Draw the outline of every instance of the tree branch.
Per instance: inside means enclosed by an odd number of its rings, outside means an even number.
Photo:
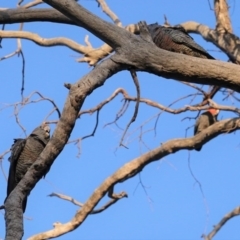
[[[88,74],[76,83],[70,86],[70,91],[66,101],[60,118],[49,142],[41,154],[25,175],[11,193],[5,203],[6,236],[6,240],[14,240],[21,239],[23,234],[23,226],[22,201],[29,193],[38,181],[39,181],[46,171],[53,163],[56,158],[61,152],[66,144],[73,129],[80,109],[87,95],[100,86],[110,77],[117,72],[122,70],[124,68],[119,64],[117,64],[110,59],[107,60],[98,65]]]
[[[112,47],[117,49],[117,55],[112,59],[116,62],[134,67],[140,70],[150,72],[166,78],[170,78],[182,81],[200,83],[210,85],[214,85],[229,88],[240,93],[240,78],[239,67],[233,64],[216,61],[201,59],[174,53],[160,49],[154,44],[144,40],[132,34],[127,31],[112,24],[106,22],[95,16],[73,1],[59,0],[43,0],[47,3],[51,5],[66,15],[73,20],[82,25],[88,30],[107,43]],[[218,76],[219,80],[216,79]]]
[[[97,214],[102,212],[108,208],[119,200],[123,198],[123,197],[127,197],[127,194],[124,192],[119,193],[121,194],[115,194],[114,195],[113,190],[109,190],[109,192],[108,196],[111,198],[113,198],[101,207],[97,209],[92,211],[90,214]],[[78,207],[83,207],[84,205],[84,204],[74,199],[73,198],[66,195],[56,193],[52,193],[49,195],[47,196],[53,197],[57,197],[64,200],[71,202],[75,205],[80,206]]]
[[[101,7],[104,13],[106,13],[113,21],[116,25],[120,27],[122,26],[121,22],[115,13],[112,11],[111,10],[108,6],[104,0],[96,0]]]
[[[230,32],[225,32],[224,34],[215,30],[211,29],[207,26],[196,22],[190,21],[189,22],[181,23],[181,27],[182,25],[186,31],[190,33],[195,33],[199,34],[207,41],[211,42],[219,48],[225,53],[226,53],[230,60],[237,64],[240,64],[240,41],[239,37],[236,36]]]
[[[131,119],[127,125],[125,129],[121,138],[120,143],[119,145],[122,146],[126,147],[123,143],[124,138],[130,126],[136,119],[138,112],[140,101],[140,87],[136,72],[135,70],[130,70],[131,75],[134,82],[134,84],[136,88],[137,93],[136,102],[134,113]]]
[[[43,0],[43,1],[59,11],[66,16],[76,22],[76,23],[81,25],[86,29],[91,32],[113,48],[115,49],[125,44],[127,37],[131,37],[132,34],[123,29],[118,27],[99,18],[84,8],[79,4],[78,5],[75,1],[61,0]],[[119,36],[123,33],[125,33],[123,38],[123,35],[120,39]],[[106,28],[108,28],[107,30],[106,32]]]
[[[230,212],[224,216],[218,224],[214,226],[214,228],[207,236],[203,236],[204,240],[211,240],[223,226],[226,222],[236,216],[239,216],[240,214],[240,206],[237,207]]]
[[[216,31],[219,33],[226,33],[224,32],[232,33],[232,29],[231,22],[228,11],[228,7],[229,8],[226,0],[214,0],[214,10],[217,24],[216,25]]]
[[[0,37],[5,38],[16,38],[27,39],[32,41],[41,46],[49,47],[52,46],[64,46],[68,47],[73,50],[79,53],[83,53],[86,54],[92,51],[94,49],[90,46],[85,46],[81,45],[70,39],[62,37],[52,38],[48,39],[40,37],[39,35],[31,32],[21,31],[1,31],[0,29]]]
[[[217,136],[223,133],[229,133],[234,131],[240,129],[240,118],[234,118],[232,119],[228,119],[218,122],[214,124],[195,136],[190,138],[176,139],[171,140],[152,150],[138,157],[127,163],[117,170],[114,174],[109,177],[97,188],[84,205],[75,215],[72,220],[64,224],[60,224],[53,229],[46,232],[35,235],[29,238],[29,240],[34,240],[47,239],[57,237],[62,235],[75,229],[80,226],[98,203],[113,186],[118,183],[125,181],[130,178],[135,176],[138,173],[142,171],[145,166],[152,162],[163,158],[168,155],[176,152],[182,150],[186,149],[191,150],[202,145]]]
[[[51,165],[64,148],[74,127],[76,119],[86,97],[94,90],[98,87],[102,86],[107,79],[117,72],[130,67],[134,67],[137,70],[150,72],[162,77],[188,82],[200,83],[210,85],[215,85],[231,89],[240,93],[240,77],[239,66],[228,63],[224,63],[219,61],[205,60],[170,52],[157,48],[154,44],[132,34],[123,29],[102,20],[89,12],[73,1],[65,0],[44,0],[49,3],[74,21],[88,30],[107,43],[116,50],[116,54],[98,65],[88,74],[79,81],[74,84],[67,84],[69,92],[62,114],[51,139],[42,153],[23,178],[9,196],[5,204],[5,215],[7,232],[6,239],[13,240],[21,239],[23,232],[22,210],[21,203],[25,196],[29,194],[31,190]],[[183,149],[192,149],[200,146],[223,132],[230,132],[239,128],[240,120],[237,118],[218,122],[199,134],[192,138],[172,140],[132,161],[126,164],[104,182],[93,194],[84,206],[75,216],[71,222],[57,226],[55,229],[50,231],[52,237],[61,235],[78,227],[93,209],[100,200],[116,183],[124,181],[133,176],[142,170],[144,166],[167,155]],[[45,237],[49,238],[50,234]]]
[[[12,9],[0,10],[0,24],[11,24],[25,22],[50,22],[66,24],[80,26],[82,26],[77,24],[73,21],[68,18],[58,11],[54,9],[45,8],[41,9],[30,9],[18,8],[16,9]]]

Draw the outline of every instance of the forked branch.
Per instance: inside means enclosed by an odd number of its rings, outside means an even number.
[[[176,139],[171,140],[152,150],[138,157],[127,163],[117,170],[114,174],[110,176],[98,187],[79,211],[75,215],[72,220],[64,224],[59,225],[53,229],[46,232],[35,235],[29,238],[29,240],[34,240],[47,239],[55,237],[60,236],[68,232],[72,231],[81,225],[89,214],[93,211],[94,208],[103,197],[118,183],[125,181],[130,178],[135,176],[137,173],[141,172],[144,167],[150,163],[158,160],[163,158],[168,155],[184,149],[193,149],[209,141],[218,135],[222,133],[229,133],[238,129],[240,129],[240,118],[234,118],[232,119],[228,119],[218,122],[214,124],[195,136],[190,138]]]

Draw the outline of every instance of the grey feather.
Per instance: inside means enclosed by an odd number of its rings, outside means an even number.
[[[192,56],[201,58],[214,59],[211,55],[195,42],[193,39],[185,30],[181,25],[178,25],[174,27],[166,27],[159,25],[157,23],[148,25],[148,29],[152,38],[154,43],[160,48],[170,51],[184,54]]]
[[[194,135],[198,134],[199,133],[208,127],[216,122],[217,122],[217,116],[214,116],[210,113],[212,112],[207,111],[205,112],[199,116],[199,117],[196,122],[194,129]],[[199,148],[194,148],[198,151],[200,151],[202,147],[197,147]]]
[[[27,171],[36,160],[43,150],[48,142],[50,138],[50,128],[47,124],[43,124],[38,127],[25,139],[15,139],[13,144],[11,148],[11,155],[9,159],[10,163],[8,182],[7,191],[7,196],[5,201],[12,191],[17,185],[26,173]],[[27,200],[27,198],[23,200],[23,212],[25,211]]]

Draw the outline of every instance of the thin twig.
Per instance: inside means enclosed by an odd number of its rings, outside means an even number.
[[[96,123],[94,128],[91,134],[87,135],[83,137],[82,136],[82,140],[86,139],[86,138],[94,136],[95,133],[97,129],[99,121],[99,115],[100,111],[98,109],[96,116]]]
[[[114,194],[111,192],[107,195],[112,199],[100,208],[92,211],[90,214],[95,214],[100,213],[108,208],[115,203],[120,199],[124,197],[127,197],[127,194],[124,192],[119,193],[121,194]],[[68,201],[80,207],[83,207],[84,205],[84,204],[78,201],[73,198],[63,194],[56,193],[52,193],[49,195],[47,196],[53,197],[57,197],[64,200]]]
[[[122,24],[120,20],[114,12],[112,11],[111,10],[108,6],[106,2],[103,0],[95,0],[98,2],[98,6],[102,6],[101,7],[104,13],[106,13],[106,15],[110,17],[117,26],[122,27]]]
[[[120,141],[120,146],[123,146],[127,148],[123,143],[124,138],[126,134],[126,133],[130,126],[136,119],[138,112],[140,100],[140,87],[136,72],[135,70],[130,70],[131,75],[135,85],[137,93],[137,97],[136,102],[134,113],[130,121],[125,129],[125,130]]]
[[[239,216],[240,214],[240,206],[237,207],[230,212],[224,216],[218,224],[214,226],[214,228],[207,236],[203,235],[204,240],[211,240],[216,234],[223,226],[225,223],[234,217]]]
[[[190,151],[188,151],[188,168],[189,170],[191,175],[199,187],[203,200],[206,211],[206,221],[204,233],[206,231],[208,222],[209,222],[209,213],[210,213],[208,204],[205,196],[204,193],[203,189],[201,184],[194,174],[191,167],[190,162]]]
[[[22,60],[22,80],[21,93],[22,101],[24,97],[23,96],[24,89],[25,83],[25,59],[22,49],[19,51],[20,56],[21,54]]]
[[[8,179],[6,174],[3,168],[2,164],[2,160],[3,160],[5,155],[9,153],[11,150],[9,149],[5,151],[0,155],[0,167],[4,177],[6,180],[7,182],[7,178]]]

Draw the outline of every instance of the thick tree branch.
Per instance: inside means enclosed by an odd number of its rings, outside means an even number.
[[[70,18],[83,26],[112,47],[121,55],[119,55],[113,59],[117,62],[133,66],[140,70],[151,72],[163,77],[190,82],[200,83],[210,85],[215,85],[227,88],[230,88],[235,91],[240,92],[240,78],[239,67],[235,65],[227,63],[223,63],[216,61],[199,59],[181,54],[177,54],[160,49],[153,44],[138,37],[125,30],[114,25],[106,22],[89,12],[73,1],[61,0],[43,0],[65,14]],[[216,80],[217,76],[221,78],[221,81]]]
[[[76,23],[54,9],[16,9],[12,10],[7,10],[1,11],[0,18],[0,24],[9,23],[29,22],[38,21],[45,21],[50,22],[70,24],[79,26],[83,26],[81,22]],[[181,24],[187,31],[197,33],[202,35],[206,39],[204,40],[210,41],[226,53],[231,60],[236,63],[240,63],[240,42],[239,38],[234,35],[230,33],[221,34],[214,30],[210,30],[207,26],[197,23],[193,22],[189,22]],[[104,45],[97,49],[93,49],[84,57],[77,60],[80,62],[87,62],[91,65],[95,65],[98,61],[107,56],[113,49],[105,43]],[[138,32],[138,28],[137,25],[131,25],[125,28],[131,32]],[[95,52],[93,58],[91,55],[92,52]]]
[[[25,9],[19,8],[17,9],[11,9],[0,11],[0,24],[8,23],[31,22],[40,21],[60,23],[83,26],[74,22],[56,10],[54,9]],[[84,57],[79,58],[77,61],[80,62],[85,62],[89,63],[89,65],[93,66],[102,59],[110,54],[114,50],[108,44],[104,44],[100,47],[95,49],[89,46],[85,47],[83,46],[81,53],[84,53]],[[131,32],[135,31],[135,25],[131,25],[125,28]],[[117,21],[117,17],[109,13],[113,18],[114,22],[121,24]],[[72,49],[78,51],[79,45],[74,44]],[[105,9],[105,5],[103,5],[104,11],[108,11],[108,9]],[[42,42],[41,39],[37,42]]]
[[[240,93],[240,78],[239,67],[233,64],[220,62],[219,61],[205,60],[170,52],[160,49],[153,44],[147,42],[123,29],[108,23],[96,17],[93,17],[94,19],[93,23],[89,20],[89,25],[93,32],[97,32],[97,35],[103,39],[111,35],[110,39],[114,46],[123,45],[118,51],[121,55],[114,57],[115,61],[120,63],[129,65],[143,71],[154,73],[160,76],[188,82],[192,82],[210,85],[215,85],[231,89]],[[72,1],[71,1],[70,5],[75,3],[79,8],[80,16],[86,14],[79,5]],[[94,18],[98,19],[98,24],[94,24],[97,20]],[[83,24],[87,24],[85,20]],[[115,34],[111,33],[115,30]],[[77,18],[76,14],[74,18]],[[130,51],[133,54],[129,54]],[[151,61],[147,60],[151,58]]]
[[[119,63],[131,65],[135,66],[138,70],[145,71],[149,72],[168,79],[174,79],[182,81],[203,84],[210,85],[214,85],[229,88],[235,91],[240,92],[240,72],[239,74],[240,67],[234,64],[222,62],[215,60],[205,60],[188,56],[182,54],[178,54],[163,50],[158,48],[154,45],[145,42],[132,44],[130,43],[124,48],[120,50],[122,54],[115,57],[114,60]],[[141,46],[140,48],[136,47],[140,44]],[[131,48],[131,46],[135,45],[135,48]],[[129,56],[129,52],[133,53]],[[151,58],[151,61],[147,60]]]
[[[79,26],[82,26],[77,24],[73,21],[68,18],[58,11],[54,9],[28,9],[19,8],[15,9],[12,9],[0,10],[0,24],[11,24],[25,22],[50,22],[66,24],[67,24]]]
[[[219,61],[205,60],[165,51],[156,47],[153,43],[150,43],[141,38],[134,35],[121,28],[106,22],[95,16],[73,1],[65,0],[44,0],[48,3],[55,7],[78,24],[85,28],[107,43],[116,50],[116,54],[95,67],[92,71],[75,84],[69,84],[67,85],[70,90],[60,119],[50,141],[38,159],[33,165],[10,195],[5,205],[6,210],[5,215],[7,232],[6,239],[21,239],[23,233],[21,204],[23,199],[31,190],[60,153],[67,142],[73,128],[80,109],[86,97],[94,90],[105,82],[105,80],[117,72],[130,66],[138,70],[150,72],[157,75],[182,81],[221,86],[235,91],[240,92],[240,79],[239,66],[228,63],[223,63]],[[230,132],[240,127],[239,119],[232,119],[219,122],[192,138],[182,139],[175,139],[164,144],[160,147],[134,160],[120,168],[112,177],[108,178],[90,198],[80,211],[79,211],[71,222],[57,226],[46,238],[57,236],[61,235],[78,227],[93,209],[100,200],[116,183],[124,181],[142,170],[144,166],[169,154],[184,149],[192,149],[201,145],[223,132]]]
[[[121,65],[114,62],[110,59],[108,59],[95,67],[89,74],[85,76],[75,84],[70,85],[70,91],[60,118],[51,139],[39,157],[9,196],[5,204],[6,236],[6,240],[17,240],[22,238],[23,232],[22,205],[22,201],[26,195],[28,195],[37,182],[39,181],[46,171],[51,166],[58,155],[60,154],[68,140],[76,121],[80,109],[86,97],[94,90],[98,87],[104,84],[107,79],[117,72],[123,69]]]
[[[43,1],[59,11],[66,16],[74,21],[78,24],[83,26],[86,29],[91,32],[113,48],[116,49],[116,48],[124,45],[127,38],[133,35],[122,28],[118,27],[99,18],[84,8],[79,4],[74,1],[62,0],[45,0]],[[124,32],[124,37],[119,38]],[[108,29],[106,32],[106,27]],[[116,37],[118,39],[116,42]]]
[[[39,234],[31,237],[29,240],[34,240],[47,239],[57,237],[62,235],[75,229],[80,226],[98,203],[112,187],[116,184],[124,181],[134,176],[138,173],[142,171],[145,166],[152,162],[163,158],[168,155],[176,152],[182,150],[186,149],[191,150],[202,145],[217,136],[223,133],[229,133],[238,129],[240,129],[240,118],[234,118],[232,119],[227,119],[216,123],[195,136],[190,138],[176,139],[171,140],[152,150],[138,157],[127,163],[117,170],[114,174],[109,177],[97,188],[84,205],[76,214],[72,219],[72,220],[64,224],[60,224],[53,229],[44,233]]]

